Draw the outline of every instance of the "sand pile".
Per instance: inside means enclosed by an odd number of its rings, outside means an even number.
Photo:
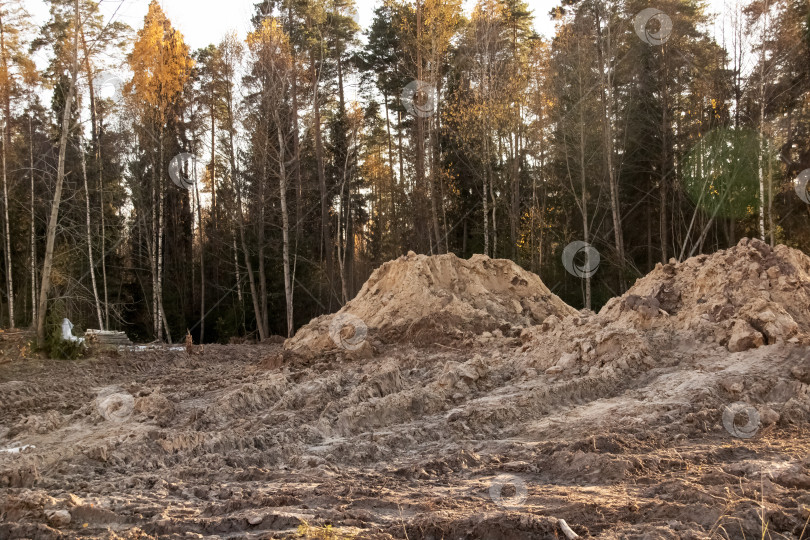
[[[286,350],[319,352],[341,348],[352,350],[377,340],[384,342],[431,342],[463,337],[466,333],[499,332],[505,335],[518,335],[523,328],[539,324],[550,316],[566,317],[576,311],[549,291],[540,278],[509,260],[491,259],[482,255],[475,255],[468,260],[460,259],[453,254],[433,256],[419,255],[410,252],[407,256],[385,263],[372,274],[356,297],[335,314],[314,319],[285,344]]]
[[[563,318],[550,317],[542,324],[524,330],[522,336],[525,365],[553,374],[611,377],[618,373],[629,376],[659,364],[658,350],[674,348],[692,349],[709,346],[737,352],[779,343],[808,343],[810,330],[810,258],[801,252],[783,245],[774,248],[756,239],[743,239],[734,247],[709,255],[700,255],[679,263],[660,264],[648,275],[640,279],[622,296],[610,300],[598,314],[583,312]]]
[[[765,345],[788,341],[799,342],[810,329],[810,258],[801,252],[783,245],[773,248],[758,239],[742,239],[735,247],[712,254],[696,256],[682,263],[659,264],[652,272],[640,280],[623,296],[612,300],[600,311],[598,318],[606,322],[619,322],[628,327],[642,329],[654,328],[670,330],[706,342],[713,342],[726,347],[733,353]]]

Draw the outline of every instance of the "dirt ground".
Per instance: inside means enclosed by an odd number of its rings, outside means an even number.
[[[580,537],[637,539],[718,538],[810,538],[810,367],[804,297],[810,286],[792,253],[775,251],[756,258],[761,246],[742,245],[713,259],[660,267],[659,287],[646,278],[599,313],[566,311],[522,326],[520,317],[493,330],[456,328],[450,340],[397,340],[370,324],[359,345],[352,335],[332,337],[337,346],[303,354],[280,345],[239,345],[129,350],[71,362],[20,359],[0,365],[0,538],[237,538],[482,539],[567,538],[563,521]],[[693,272],[722,260],[732,271],[739,266],[773,281],[757,289],[765,304],[748,294],[737,300],[733,282],[727,293],[694,279]],[[694,292],[702,287],[713,294],[709,299]],[[329,320],[319,319],[312,326],[330,327]],[[724,293],[731,308],[717,300]]]

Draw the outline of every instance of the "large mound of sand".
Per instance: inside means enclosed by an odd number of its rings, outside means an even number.
[[[810,330],[810,258],[799,251],[780,244],[774,248],[759,240],[745,238],[734,247],[711,254],[696,256],[682,263],[659,264],[651,273],[640,279],[624,296],[611,300],[600,312],[598,318],[604,321],[619,322],[638,329],[661,328],[684,333],[703,341],[718,343],[733,352],[790,340],[797,341]]]
[[[424,342],[461,336],[466,332],[476,333],[501,331],[505,334],[517,334],[523,328],[538,324],[551,315],[565,317],[576,312],[550,291],[538,276],[523,269],[512,261],[475,255],[468,260],[461,259],[452,254],[433,256],[409,254],[385,263],[372,274],[355,298],[345,305],[338,313],[314,319],[285,344],[286,350],[320,352],[338,348],[338,344],[343,343],[351,349],[370,340],[389,342],[407,341]]]

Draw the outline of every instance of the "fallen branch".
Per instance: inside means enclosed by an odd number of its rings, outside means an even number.
[[[569,540],[580,538],[568,525],[564,519],[558,519],[558,523],[561,529],[565,535]]]

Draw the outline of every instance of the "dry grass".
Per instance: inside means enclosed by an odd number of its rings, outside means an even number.
[[[352,533],[346,533],[332,527],[332,525],[316,526],[310,525],[308,522],[304,521],[298,528],[297,533],[299,537],[309,540],[352,540],[356,538],[356,534]]]

